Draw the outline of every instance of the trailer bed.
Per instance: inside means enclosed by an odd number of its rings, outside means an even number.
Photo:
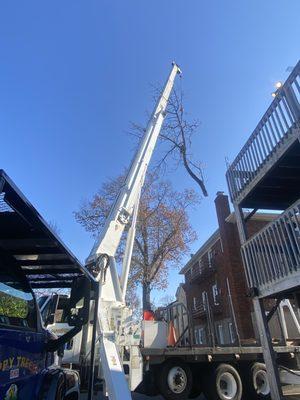
[[[141,348],[141,352],[144,358],[150,361],[161,362],[163,359],[173,357],[179,357],[196,361],[221,361],[222,359],[227,361],[232,360],[253,359],[258,356],[262,356],[263,351],[261,346],[238,346],[208,347],[196,346],[194,347],[178,347],[156,348]],[[300,353],[300,346],[289,345],[287,346],[274,346],[275,352],[279,354],[286,354],[293,358],[295,354]]]

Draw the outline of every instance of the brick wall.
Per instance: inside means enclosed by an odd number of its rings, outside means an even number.
[[[251,299],[247,296],[248,290],[247,283],[240,252],[240,244],[237,227],[235,219],[231,217],[229,222],[230,210],[228,196],[218,191],[215,201],[215,204],[219,228],[219,238],[213,246],[214,250],[213,262],[216,267],[209,275],[202,275],[195,281],[191,282],[187,273],[185,276],[185,282],[184,289],[187,295],[187,306],[191,313],[193,309],[193,297],[201,299],[202,292],[206,291],[214,312],[213,302],[212,285],[217,283],[220,294],[220,306],[214,314],[214,322],[229,320],[233,320],[232,309],[228,293],[228,284],[229,284],[233,308],[239,333],[241,339],[249,339],[255,337],[252,321],[251,314],[253,310]],[[250,219],[247,225],[248,234],[251,236],[262,228],[268,222],[261,220]],[[200,317],[193,315],[194,326],[203,325],[206,321],[207,317],[204,315]],[[204,260],[208,260],[205,251],[201,255]],[[194,260],[194,265],[198,260]]]

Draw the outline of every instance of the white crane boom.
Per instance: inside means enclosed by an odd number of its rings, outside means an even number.
[[[131,399],[128,383],[123,372],[123,368],[116,337],[116,325],[113,321],[117,313],[118,324],[122,314],[121,310],[125,307],[125,298],[135,234],[135,228],[140,196],[146,172],[165,116],[168,100],[173,87],[176,74],[181,72],[178,66],[173,62],[173,67],[163,90],[158,100],[138,149],[132,162],[125,181],[109,214],[103,229],[90,254],[86,261],[88,265],[93,263],[99,284],[99,295],[98,316],[96,324],[97,328],[97,334],[100,340],[100,358],[107,391],[110,400],[127,400]],[[125,228],[130,223],[123,262],[121,283],[119,278],[114,258]],[[138,372],[141,368],[135,368]],[[130,381],[130,387],[134,386]]]
[[[176,74],[181,72],[177,65],[173,62],[173,67],[163,90],[158,100],[148,124],[143,138],[134,158],[124,184],[120,191],[107,219],[101,234],[95,244],[87,260],[87,263],[94,261],[98,254],[106,254],[109,256],[115,256],[123,231],[133,212],[133,208],[137,199],[141,187],[143,183],[144,176],[153,152],[164,118],[168,100],[175,80]]]

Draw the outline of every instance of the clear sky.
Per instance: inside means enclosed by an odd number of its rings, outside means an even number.
[[[63,240],[82,261],[88,255],[93,241],[75,221],[73,215],[81,200],[92,195],[105,179],[119,174],[132,158],[133,143],[126,133],[130,121],[146,122],[146,110],[152,108],[150,83],[163,83],[169,71],[171,61],[176,60],[183,70],[184,75],[182,84],[187,96],[186,107],[190,114],[202,122],[201,134],[193,144],[194,153],[205,165],[206,184],[210,195],[191,215],[193,226],[198,232],[198,240],[193,247],[192,252],[216,229],[216,219],[213,201],[218,190],[227,191],[225,179],[225,157],[233,159],[271,101],[273,83],[287,76],[286,68],[296,65],[300,55],[300,0],[225,0],[200,1],[158,0],[94,0],[88,1],[70,0],[46,2],[27,0],[22,2],[2,1],[0,7],[0,103],[1,165],[47,220],[55,221],[59,227]],[[177,189],[183,189],[183,182],[193,185],[180,172],[172,179]],[[174,293],[180,278],[175,271],[171,275],[169,292]]]

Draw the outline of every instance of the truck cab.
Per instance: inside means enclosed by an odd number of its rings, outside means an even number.
[[[79,332],[88,319],[89,307],[89,291],[90,283],[84,272],[83,268],[79,262],[52,231],[36,210],[23,195],[4,172],[0,169],[0,400],[79,400],[80,393],[78,372],[59,366],[64,347]],[[64,317],[70,329],[59,337],[45,327],[41,315],[34,289],[48,289],[58,287],[69,287],[70,298],[64,312]]]
[[[54,352],[48,351],[47,344],[56,339],[43,327],[34,293],[22,271],[8,263],[0,256],[0,374],[0,398],[5,400],[24,399],[37,399],[52,386],[52,393],[48,393],[46,398],[56,399],[64,390],[64,399],[78,399],[79,393],[79,381],[76,373],[59,368],[55,363]],[[71,381],[72,377],[73,383],[69,388],[63,389],[64,382]]]

